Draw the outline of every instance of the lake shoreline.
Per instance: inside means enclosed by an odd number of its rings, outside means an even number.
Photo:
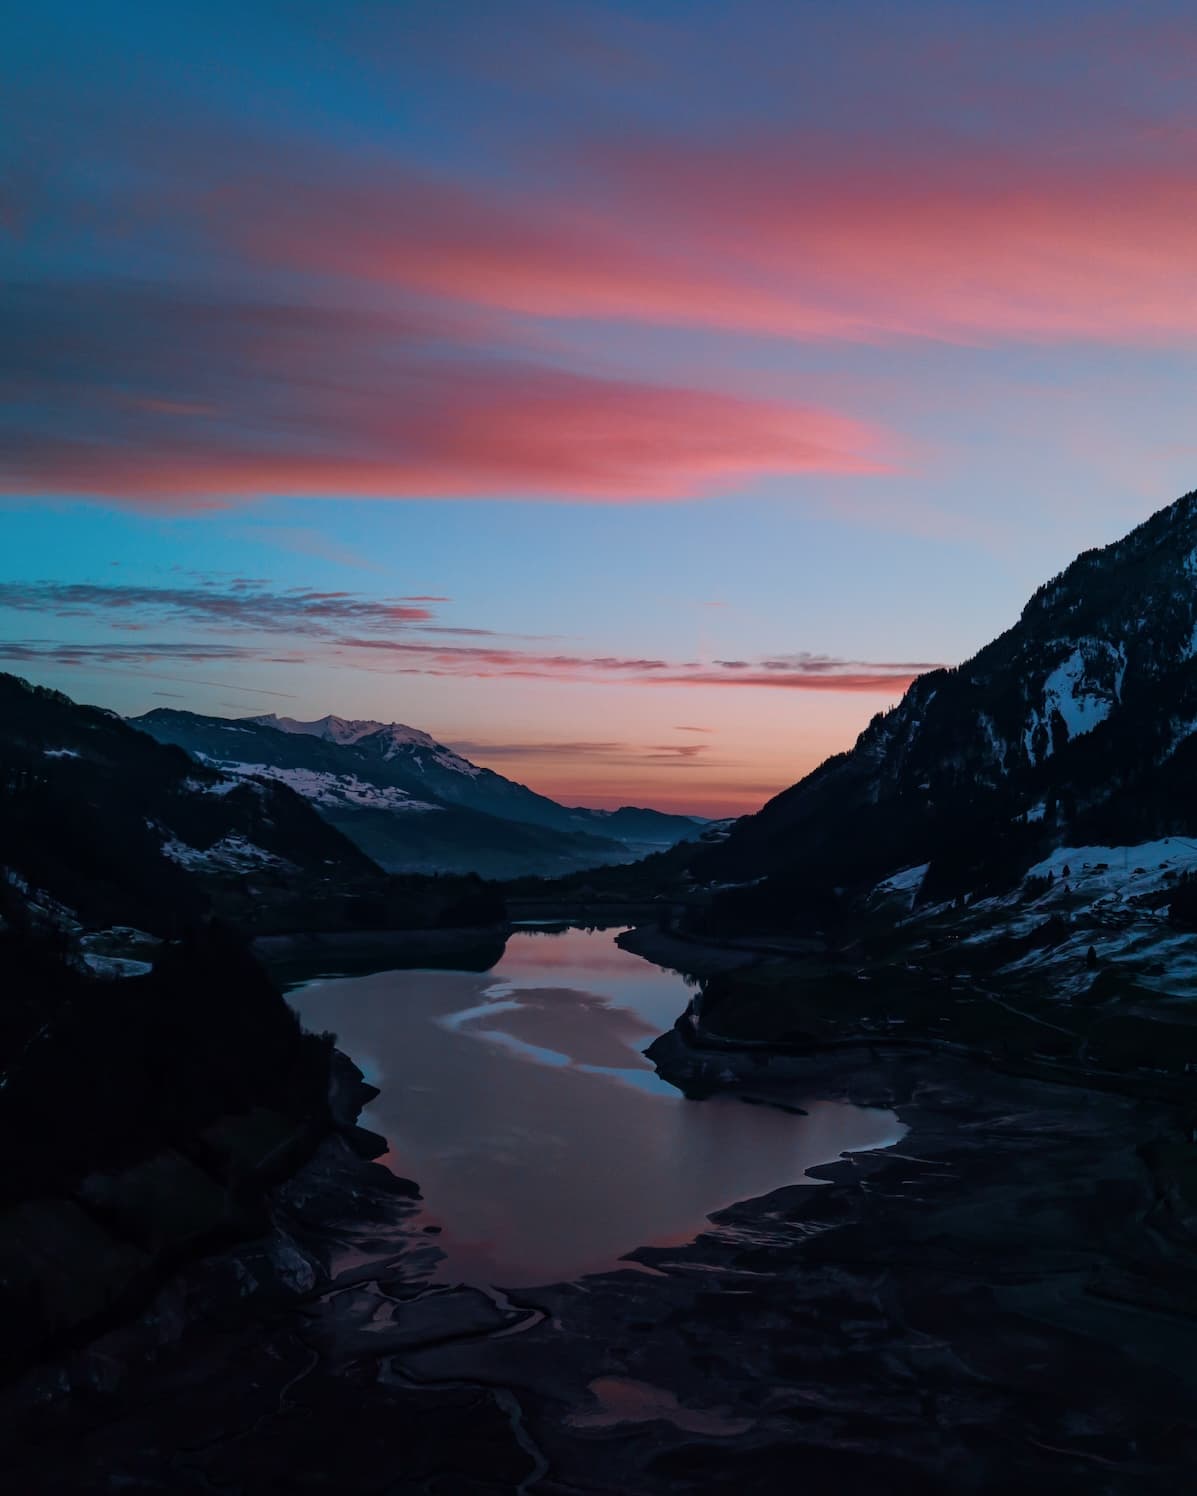
[[[298,1247],[286,1295],[246,1301],[237,1317],[206,1321],[184,1347],[166,1346],[157,1365],[110,1392],[103,1427],[80,1409],[22,1434],[22,1490],[49,1495],[86,1470],[175,1490],[223,1485],[253,1496],[301,1461],[310,1478],[345,1491],[384,1489],[434,1471],[458,1490],[614,1492],[658,1496],[696,1488],[784,1496],[802,1470],[804,1488],[821,1494],[863,1488],[932,1496],[1003,1496],[1013,1484],[1026,1496],[1154,1496],[1180,1489],[1197,1451],[1191,1408],[1197,1381],[1189,1353],[1197,1305],[1189,1252],[1141,1154],[1172,1120],[1161,1103],[1004,1074],[955,1056],[878,1043],[801,1056],[720,1049],[713,1075],[676,1027],[650,1045],[652,1060],[677,1085],[726,1086],[744,1102],[778,1107],[820,1098],[893,1109],[910,1130],[897,1145],[848,1155],[807,1171],[822,1187],[798,1182],[718,1211],[689,1245],[637,1247],[615,1271],[508,1293],[425,1285],[436,1241],[419,1235],[417,1202],[389,1194],[379,1167],[353,1155],[340,1137],[317,1169],[282,1191],[289,1242]],[[334,1275],[303,1227],[328,1241],[344,1212],[363,1214],[396,1246],[394,1262],[369,1256]]]
[[[481,1286],[538,1284],[603,1270],[640,1242],[690,1239],[713,1209],[800,1178],[805,1167],[854,1146],[874,1146],[892,1134],[892,1120],[829,1104],[801,1123],[781,1112],[749,1111],[732,1100],[697,1109],[656,1073],[643,1051],[676,1017],[690,995],[680,976],[618,949],[610,931],[525,929],[512,934],[503,960],[485,974],[399,969],[295,985],[289,999],[307,1029],[336,1032],[341,1047],[362,1057],[368,1078],[384,1093],[366,1114],[366,1125],[391,1139],[393,1166],[418,1178],[446,1255],[444,1273]]]

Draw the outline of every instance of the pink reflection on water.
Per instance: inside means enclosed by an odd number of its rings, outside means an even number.
[[[389,1139],[388,1167],[419,1182],[426,1204],[425,1223],[444,1226],[432,1240],[446,1256],[437,1275],[443,1280],[523,1287],[608,1270],[637,1245],[683,1245],[706,1227],[708,1215],[724,1206],[806,1180],[805,1170],[847,1151],[889,1145],[903,1131],[891,1114],[817,1100],[803,1117],[725,1097],[690,1102],[655,1076],[639,1051],[682,1010],[690,996],[682,980],[616,948],[611,933],[572,931],[565,937],[517,933],[497,969],[486,975],[446,972],[394,972],[318,984],[292,996],[308,1027],[332,1029],[382,1091],[363,1121]]]

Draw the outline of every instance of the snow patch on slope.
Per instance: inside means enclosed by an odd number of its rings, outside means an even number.
[[[82,957],[83,964],[94,974],[107,980],[119,980],[146,975],[152,971],[152,962],[139,960],[134,958],[102,955],[94,952],[85,952]]]
[[[908,868],[892,875],[878,885],[877,891],[917,891],[921,886],[929,869],[929,864],[924,864]]]
[[[190,777],[183,781],[183,789],[192,793],[212,795],[218,797],[225,796],[238,787],[239,781],[235,778],[228,778],[210,782],[206,782]]]
[[[1120,700],[1126,668],[1125,648],[1107,642],[1090,640],[1074,647],[1069,655],[1049,673],[1044,681],[1042,710],[1032,709],[1023,737],[1027,758],[1033,763],[1038,762],[1034,740],[1040,727],[1047,729],[1041,757],[1049,759],[1055,748],[1053,724],[1057,712],[1070,741],[1091,731],[1108,717],[1113,705]],[[1103,676],[1108,677],[1109,685],[1104,684]]]
[[[337,774],[297,767],[282,767],[266,764],[217,761],[206,759],[223,772],[241,778],[264,778],[283,783],[312,803],[327,807],[347,806],[414,813],[435,812],[443,807],[414,799],[408,792],[396,787],[382,787],[363,781],[353,774]],[[217,786],[216,792],[228,792],[223,786]]]
[[[483,771],[477,766],[446,748],[440,745],[435,745],[432,756],[433,760],[438,766],[451,771],[462,774],[470,778],[477,778]],[[393,751],[389,750],[385,755],[388,759],[393,756]]]
[[[1082,689],[1086,674],[1086,662],[1079,648],[1047,677],[1044,687],[1044,711],[1049,720],[1053,710],[1058,710],[1065,721],[1071,739],[1089,732],[1109,715],[1110,701]]]
[[[206,849],[194,848],[172,835],[162,845],[162,854],[177,864],[191,871],[242,873],[256,869],[270,868],[283,869],[293,866],[282,858],[259,847],[240,834],[230,834]]]
[[[885,899],[895,895],[904,900],[907,909],[912,910],[926,877],[930,864],[926,863],[896,872],[877,884],[870,895],[871,900]]]

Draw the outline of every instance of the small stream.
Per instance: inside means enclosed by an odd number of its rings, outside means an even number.
[[[331,1031],[382,1093],[361,1120],[391,1142],[384,1164],[418,1181],[425,1201],[422,1224],[443,1254],[435,1281],[516,1288],[609,1270],[636,1246],[679,1244],[694,1239],[713,1210],[804,1180],[804,1171],[843,1152],[888,1146],[904,1131],[892,1113],[828,1101],[807,1102],[807,1116],[721,1097],[695,1103],[658,1077],[641,1050],[672,1024],[690,998],[683,979],[618,948],[613,931],[525,929],[511,936],[501,960],[487,973],[413,969],[308,981],[288,996],[307,1028]]]

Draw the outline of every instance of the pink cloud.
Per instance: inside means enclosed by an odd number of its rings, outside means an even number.
[[[459,344],[434,344],[427,328],[391,317],[341,313],[331,308],[181,300],[162,292],[96,285],[61,294],[17,293],[10,303],[12,359],[24,372],[9,382],[27,424],[14,423],[0,439],[4,491],[103,496],[159,505],[231,502],[246,496],[348,494],[361,497],[518,495],[617,501],[677,499],[768,474],[876,472],[886,465],[885,438],[861,422],[818,408],[703,389],[568,372],[512,358],[488,358]],[[136,387],[145,398],[112,395]]]
[[[1168,137],[1116,137],[1091,154],[1026,145],[999,150],[929,137],[870,144],[867,154],[836,138],[794,133],[790,139],[746,138],[723,145],[642,138],[561,151],[560,170],[570,189],[551,179],[515,193],[434,181],[397,170],[363,182],[348,171],[318,179],[244,182],[208,206],[213,231],[260,261],[435,294],[455,302],[539,317],[613,319],[717,327],[812,339],[872,340],[914,336],[960,341],[1098,339],[1168,341],[1197,334],[1197,308],[1190,268],[1197,251],[1197,182],[1189,154]]]
[[[1197,304],[1190,268],[1197,250],[1197,178],[1187,153],[1144,159],[1140,153],[1087,159],[1075,152],[987,152],[927,140],[871,149],[867,157],[810,139],[789,149],[759,140],[701,152],[682,146],[662,145],[597,152],[595,159],[628,209],[655,215],[714,254],[740,249],[744,274],[804,294],[830,317],[841,316],[849,336],[914,335],[961,340],[1094,338],[1151,342],[1191,337],[1197,330]]]
[[[794,296],[793,288],[766,283],[705,259],[701,244],[682,251],[667,235],[614,229],[620,212],[596,204],[590,207],[554,189],[513,195],[427,180],[396,171],[375,182],[289,180],[281,193],[258,181],[221,193],[215,230],[261,261],[436,294],[451,301],[539,317],[617,318],[683,325],[710,325],[809,336],[835,336],[851,330],[852,320]]]

